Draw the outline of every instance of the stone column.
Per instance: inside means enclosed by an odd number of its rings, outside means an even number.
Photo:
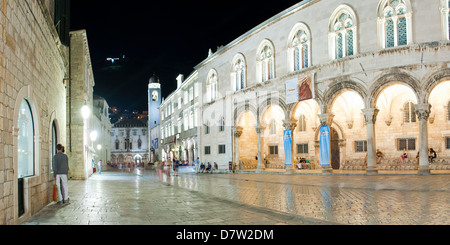
[[[418,117],[419,121],[419,156],[420,154],[419,163],[419,175],[430,175],[430,169],[428,161],[428,119],[431,113],[431,104],[415,104],[415,112]]]
[[[366,125],[367,131],[367,174],[370,175],[374,175],[378,174],[378,169],[376,165],[376,147],[375,124],[376,120],[379,110],[375,108],[370,108],[368,109],[363,109],[362,111],[365,118]]]
[[[240,166],[239,161],[239,139],[241,136],[243,132],[243,128],[238,126],[239,127],[235,127],[234,132],[234,142],[235,140],[234,149],[234,156],[235,160],[233,164],[234,164],[235,168],[237,168]]]
[[[285,129],[286,130],[290,130],[292,131],[291,135],[292,139],[291,148],[291,155],[293,159],[292,160],[292,164],[289,168],[289,166],[286,167],[286,173],[292,173],[295,169],[295,164],[293,160],[294,159],[295,151],[295,146],[294,133],[295,129],[297,126],[297,121],[295,120],[291,120],[287,119],[289,120],[283,120],[283,126]]]
[[[331,131],[331,126],[333,122],[334,116],[333,114],[329,113],[323,113],[325,114],[320,114],[318,115],[320,122],[321,126],[329,126],[330,128],[330,133]],[[332,172],[331,163],[328,165],[321,165],[322,169],[322,173],[328,174]],[[319,137],[319,141],[320,143],[320,139]],[[320,157],[320,152],[319,155]],[[320,164],[322,164],[321,162]],[[330,139],[331,141],[331,138]]]
[[[261,147],[262,149],[262,142],[261,135],[263,131],[262,127],[259,125],[257,126],[255,126],[255,131],[256,129],[258,143],[257,156],[258,160],[257,161],[257,172],[261,172],[260,171],[265,169],[265,166],[263,166],[262,161],[263,161],[262,156]]]

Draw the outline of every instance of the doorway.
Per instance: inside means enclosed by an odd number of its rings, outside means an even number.
[[[330,142],[331,162],[331,167],[336,170],[340,169],[340,157],[339,140],[339,136],[337,132],[334,128],[330,127]]]

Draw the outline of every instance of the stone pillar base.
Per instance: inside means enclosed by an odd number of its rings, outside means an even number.
[[[367,174],[368,175],[378,175],[378,169],[375,167],[371,167],[373,168],[367,168],[366,172]]]
[[[429,166],[419,166],[418,173],[418,175],[429,175],[431,174]]]

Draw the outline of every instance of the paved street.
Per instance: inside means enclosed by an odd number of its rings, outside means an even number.
[[[218,174],[186,174],[161,180],[154,171],[135,171],[133,172],[106,172],[101,175],[96,174],[87,181],[69,181],[71,204],[64,206],[59,206],[53,203],[26,222],[27,225],[195,225],[294,225],[340,224],[363,225],[450,225],[450,175],[417,176],[413,175],[393,176],[348,176],[338,175],[322,176],[318,175]]]

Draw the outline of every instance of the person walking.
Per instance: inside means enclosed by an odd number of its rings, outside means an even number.
[[[60,144],[56,145],[57,153],[54,157],[53,166],[54,174],[54,178],[55,178],[58,191],[58,200],[57,204],[69,204],[68,178],[69,166],[68,159],[67,155],[63,153],[64,147]]]

